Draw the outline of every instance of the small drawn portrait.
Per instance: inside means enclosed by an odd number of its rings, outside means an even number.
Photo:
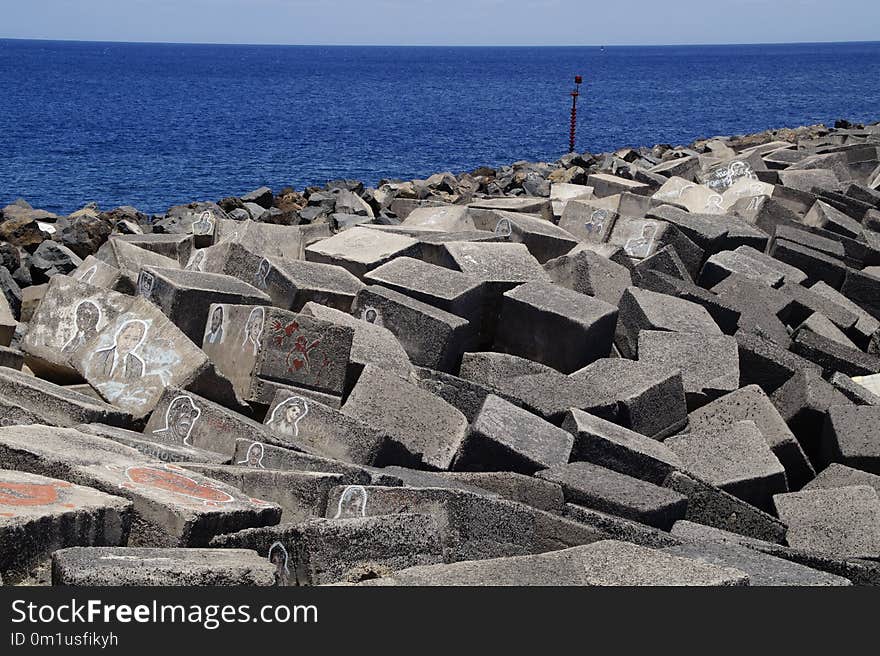
[[[213,214],[209,209],[200,214],[199,219],[192,224],[192,231],[193,235],[209,235],[213,233],[215,225],[215,220]]]
[[[225,313],[224,306],[218,304],[211,313],[204,340],[204,344],[222,344],[224,339],[224,327]]]
[[[495,235],[506,238],[511,237],[513,230],[512,222],[506,218],[501,218],[497,223],[494,230]]]
[[[203,271],[204,261],[204,254],[203,250],[196,250],[192,255],[190,259],[185,268],[190,271]]]
[[[170,402],[166,411],[164,428],[153,431],[153,433],[175,443],[181,443],[188,446],[191,433],[197,420],[201,414],[201,410],[196,406],[191,397],[184,395],[176,397]]]
[[[710,209],[714,210],[723,211],[722,203],[724,198],[718,194],[714,194],[708,198],[706,205],[706,209]]]
[[[276,572],[275,577],[276,581],[276,585],[283,586],[287,585],[290,577],[289,562],[289,558],[287,550],[281,542],[275,542],[270,547],[268,555],[268,559],[276,568]]]
[[[627,241],[624,247],[626,254],[635,258],[647,258],[653,245],[657,230],[656,224],[652,223],[646,223],[642,229],[641,236],[637,238],[632,238]]]
[[[374,324],[381,325],[381,316],[377,308],[371,306],[367,306],[362,310],[361,315],[361,319],[369,323]]]
[[[86,270],[80,274],[79,279],[82,282],[87,283],[91,283],[94,277],[97,272],[97,265],[94,265]]]
[[[333,519],[345,518],[364,517],[366,514],[367,491],[363,486],[357,485],[352,486],[347,486],[340,497],[338,504],[337,511]]]
[[[253,468],[259,468],[266,469],[262,462],[265,454],[265,448],[263,444],[259,442],[253,442],[248,448],[244,460],[238,462],[235,464],[244,465]]]
[[[110,381],[126,383],[137,380],[144,375],[145,367],[144,359],[136,352],[144,342],[148,331],[148,324],[141,320],[130,320],[123,323],[115,333],[113,346],[95,351],[93,359],[100,368],[101,373]]]
[[[265,257],[260,263],[256,274],[254,278],[254,282],[255,286],[261,289],[265,289],[267,285],[267,279],[271,269],[271,264]]]
[[[608,211],[604,209],[597,209],[591,213],[589,220],[583,225],[590,236],[600,235],[602,232],[608,217]]]
[[[141,296],[148,297],[151,295],[155,286],[155,276],[151,273],[147,271],[141,271],[139,275],[137,284],[139,293]]]
[[[249,346],[252,347],[253,354],[257,355],[259,348],[265,321],[265,309],[260,306],[253,308],[248,317],[245,327],[244,334],[244,338],[241,346],[242,350],[246,350]]]
[[[297,437],[299,433],[299,422],[307,415],[309,410],[307,401],[303,397],[295,396],[287,399],[274,408],[270,417],[266,424],[281,434],[291,437]]]
[[[75,331],[73,335],[63,347],[62,352],[66,354],[71,354],[88,342],[97,337],[97,328],[102,316],[101,310],[94,302],[87,300],[83,300],[78,303],[75,309]]]

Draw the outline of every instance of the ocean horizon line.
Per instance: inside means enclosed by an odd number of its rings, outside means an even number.
[[[872,40],[749,42],[687,43],[665,43],[627,44],[615,43],[577,44],[393,44],[365,43],[259,43],[237,42],[185,41],[148,41],[69,39],[59,39],[28,37],[12,37],[0,36],[0,42],[11,41],[18,42],[75,44],[148,45],[239,47],[326,48],[420,48],[431,49],[435,48],[486,49],[495,48],[564,49],[579,48],[602,49],[701,47],[794,46],[825,45],[870,45],[880,43],[880,39]]]

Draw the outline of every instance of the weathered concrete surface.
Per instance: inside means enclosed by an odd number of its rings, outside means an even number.
[[[1,470],[0,475],[0,575],[7,586],[34,578],[34,570],[45,564],[53,551],[68,547],[113,546],[126,544],[131,526],[132,504],[125,499],[61,480],[13,470]]]
[[[0,456],[6,466],[95,488],[101,491],[129,499],[133,505],[133,517],[129,544],[133,546],[205,546],[213,535],[249,527],[278,523],[282,510],[276,505],[248,497],[235,488],[145,456],[136,450],[107,439],[87,435],[71,429],[36,426],[0,428]]]
[[[118,547],[114,548],[72,548],[59,550],[52,555],[52,585],[82,587],[105,586],[271,586],[275,584],[275,567],[252,550],[226,549],[129,548]]]
[[[402,585],[406,586],[429,585],[519,585],[642,586],[649,585],[672,586],[712,586],[749,585],[748,574],[731,567],[721,567],[692,559],[679,557],[624,542],[604,541],[599,543],[538,555],[513,557],[411,568],[397,572],[391,576],[364,583],[363,585]]]

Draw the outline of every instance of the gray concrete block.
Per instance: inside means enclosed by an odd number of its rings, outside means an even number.
[[[839,463],[875,474],[880,474],[880,407],[870,406],[843,405],[829,407],[825,422],[822,443],[822,459],[824,464]]]
[[[203,549],[95,547],[62,549],[54,553],[52,559],[52,585],[79,587],[109,586],[274,586],[274,566],[250,550],[230,549]]]

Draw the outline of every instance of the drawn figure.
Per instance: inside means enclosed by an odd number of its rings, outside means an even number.
[[[506,218],[503,218],[498,221],[494,230],[494,233],[498,236],[506,238],[512,236],[512,224],[510,220]]]
[[[264,258],[260,263],[254,279],[255,286],[261,289],[265,289],[267,285],[267,278],[271,269],[271,265],[268,260]]]
[[[126,469],[125,474],[129,481],[120,484],[121,488],[134,489],[142,487],[160,490],[198,501],[207,506],[218,506],[236,500],[230,494],[214,486],[206,479],[202,482],[198,482],[179,467],[172,465],[162,465],[160,466],[133,466]]]
[[[367,306],[362,310],[361,315],[361,319],[369,323],[373,324],[377,324],[381,325],[379,311],[375,308],[371,306]]]
[[[151,294],[155,286],[155,278],[152,273],[145,271],[141,271],[138,280],[138,290],[141,296],[147,297]]]
[[[297,437],[299,431],[298,424],[309,412],[307,400],[299,396],[295,396],[287,399],[274,408],[270,417],[266,423],[279,433],[291,437]]]
[[[97,265],[91,267],[82,273],[79,278],[80,281],[86,283],[91,283],[94,277],[97,272]]]
[[[714,194],[708,198],[706,205],[706,209],[712,209],[717,210],[723,212],[722,205],[723,199],[722,195]]]
[[[204,252],[201,250],[197,250],[191,257],[189,262],[187,263],[186,270],[195,271],[202,271],[204,263]]]
[[[214,229],[215,221],[212,212],[207,210],[202,212],[198,220],[192,224],[192,231],[193,235],[211,235]]]
[[[656,224],[652,223],[647,223],[643,226],[641,237],[628,239],[624,247],[624,250],[628,256],[636,258],[646,258],[653,246],[654,240],[657,230]]]
[[[292,347],[286,355],[285,361],[289,372],[293,373],[302,371],[307,374],[312,374],[313,370],[310,359],[310,353],[321,344],[321,339],[315,339],[310,342],[308,336],[301,334],[297,334],[300,329],[300,325],[296,320],[285,325],[280,320],[275,320],[271,327],[274,334],[274,340],[277,346],[283,347],[286,339],[296,335]],[[322,366],[314,372],[315,382],[319,381],[320,376],[329,364],[329,359],[325,356]]]
[[[353,486],[347,486],[340,497],[338,504],[337,511],[334,519],[343,518],[364,517],[366,508],[367,498],[367,490],[362,486],[357,485]]]
[[[97,327],[101,319],[102,315],[100,308],[94,303],[88,300],[83,300],[76,305],[75,312],[75,330],[74,334],[62,348],[62,352],[66,354],[71,354],[88,342],[97,336]]]
[[[113,346],[95,351],[93,358],[100,367],[103,374],[108,380],[119,382],[128,382],[136,380],[144,375],[145,367],[144,359],[135,351],[144,343],[148,330],[147,322],[140,320],[130,320],[123,323],[117,331],[114,337]]]
[[[224,337],[224,307],[221,305],[215,308],[211,315],[210,323],[208,327],[208,331],[204,339],[204,343],[209,344],[222,344]]]
[[[241,346],[242,350],[245,350],[249,344],[252,346],[253,354],[257,355],[263,330],[265,319],[265,309],[262,307],[254,307],[250,313],[245,326],[244,335],[244,339]]]
[[[597,209],[591,213],[590,219],[586,222],[584,226],[588,234],[593,235],[597,235],[601,234],[608,216],[608,211],[604,209]]]
[[[281,542],[275,542],[270,547],[268,555],[268,559],[276,568],[276,572],[275,577],[276,581],[276,585],[283,586],[288,584],[290,572],[288,564],[289,560],[288,553],[286,549]]]
[[[246,465],[253,468],[261,468],[265,469],[265,467],[262,463],[265,453],[265,449],[263,444],[258,442],[253,442],[248,448],[245,459],[236,463],[240,465]]]
[[[189,439],[195,423],[201,414],[201,410],[196,406],[191,397],[185,395],[181,395],[176,397],[170,402],[166,411],[164,428],[153,431],[154,435],[160,435],[173,442],[190,446]]]
[[[71,488],[71,483],[56,482],[51,484],[6,482],[0,481],[0,506],[43,506],[55,503],[58,499],[58,488]]]

